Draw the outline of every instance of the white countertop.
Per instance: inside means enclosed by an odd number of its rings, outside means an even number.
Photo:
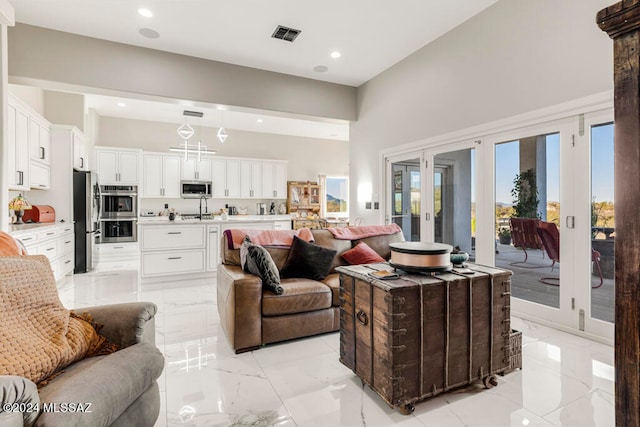
[[[35,231],[41,229],[45,229],[51,227],[60,227],[70,225],[73,227],[73,222],[49,222],[47,223],[35,223],[17,224],[13,224],[9,225],[9,230],[8,228],[9,233],[14,233],[26,231]]]
[[[284,221],[290,221],[291,217],[288,215],[233,215],[224,220],[219,216],[217,216],[213,219],[206,219],[202,220],[198,219],[183,219],[179,215],[174,221],[170,221],[167,216],[143,217],[139,217],[138,224],[143,225],[162,225],[177,224],[212,223],[228,223],[247,222],[245,223]]]

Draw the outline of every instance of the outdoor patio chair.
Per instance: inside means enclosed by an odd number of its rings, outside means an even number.
[[[527,249],[534,249],[543,250],[543,245],[536,230],[541,221],[536,218],[510,218],[510,226],[513,245],[514,247],[523,249],[525,257],[523,261],[509,263],[522,268],[539,268],[542,266],[536,265],[522,265],[527,263],[528,256]]]
[[[560,239],[558,227],[553,223],[542,221],[540,221],[536,229],[544,248],[549,258],[552,260],[551,271],[554,270],[556,262],[560,262]],[[599,274],[600,284],[591,287],[595,289],[602,286],[603,282],[603,277],[599,262],[600,260],[600,253],[592,249],[592,260]],[[538,280],[546,284],[554,286],[559,286],[559,277],[544,277]]]

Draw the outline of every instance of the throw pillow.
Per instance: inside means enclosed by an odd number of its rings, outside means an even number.
[[[296,236],[294,236],[289,254],[281,272],[282,277],[308,278],[314,280],[322,280],[328,275],[331,265],[337,251],[304,241]]]
[[[342,256],[348,263],[352,265],[365,264],[384,262],[385,260],[368,245],[364,242],[360,242],[353,248],[343,253]]]
[[[283,289],[280,283],[280,276],[276,265],[268,251],[264,247],[252,243],[248,236],[246,236],[240,249],[241,263],[243,270],[260,277],[265,288],[270,290],[279,295],[283,293]]]

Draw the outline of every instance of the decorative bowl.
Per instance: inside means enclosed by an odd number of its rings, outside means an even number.
[[[461,252],[457,253],[451,253],[450,256],[450,260],[452,264],[457,265],[461,265],[469,259],[469,254],[465,252]]]

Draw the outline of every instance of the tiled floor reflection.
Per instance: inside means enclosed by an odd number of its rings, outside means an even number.
[[[405,416],[389,407],[348,369],[339,363],[339,335],[335,333],[269,346],[256,351],[237,355],[231,350],[219,325],[214,278],[158,283],[140,283],[138,270],[116,270],[102,266],[92,273],[65,278],[59,285],[62,302],[69,308],[133,301],[153,301],[159,310],[156,320],[158,347],[165,353],[166,367],[160,381],[162,407],[157,426],[280,426],[390,426],[467,427],[536,426],[606,427],[614,425],[614,376],[612,347],[584,339],[519,319],[512,319],[512,328],[523,331],[523,369],[498,378],[499,386],[488,390],[476,385],[441,395],[418,404],[413,415]]]

